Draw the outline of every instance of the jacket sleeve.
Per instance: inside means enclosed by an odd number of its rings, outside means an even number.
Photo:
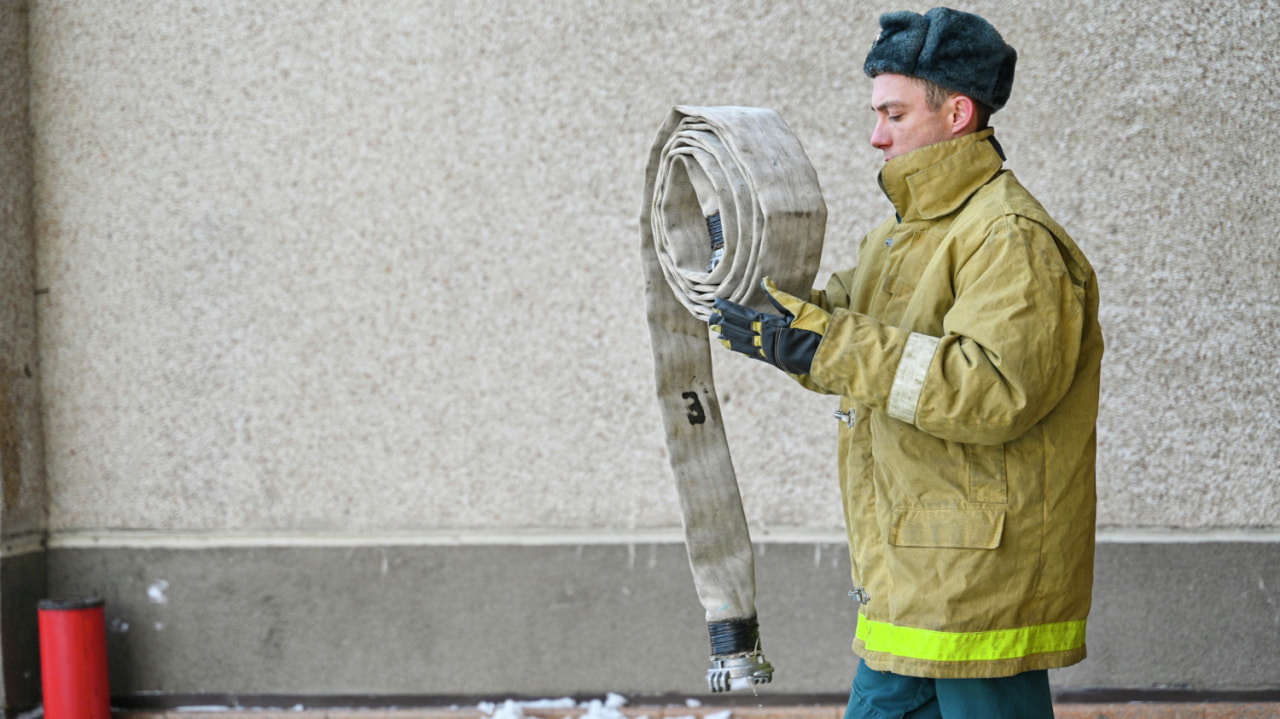
[[[942,317],[941,335],[887,325],[860,313],[837,311],[815,356],[812,377],[818,385],[850,395],[858,402],[945,440],[980,444],[1001,444],[1021,436],[1054,409],[1073,381],[1082,333],[1084,289],[1073,284],[1053,234],[1044,226],[1021,216],[1003,215],[992,224],[970,256],[955,259],[952,274],[954,301]]]
[[[848,296],[838,275],[833,275],[829,281],[826,290],[810,289],[809,303],[816,305],[828,312],[832,312],[840,307],[848,305]],[[840,394],[839,390],[828,389],[813,379],[812,375],[801,375],[787,374],[802,386],[814,392],[822,394]]]

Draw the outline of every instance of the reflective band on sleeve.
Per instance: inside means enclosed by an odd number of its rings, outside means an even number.
[[[859,612],[856,635],[869,651],[929,661],[975,661],[1013,659],[1039,654],[1074,650],[1085,644],[1086,620],[1080,620],[1012,629],[977,632],[945,632],[907,627],[869,620]]]
[[[890,392],[888,411],[889,416],[904,422],[914,423],[918,402],[929,367],[940,339],[913,332],[908,339],[898,366]]]

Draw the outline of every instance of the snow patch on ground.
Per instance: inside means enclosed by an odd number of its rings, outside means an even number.
[[[603,700],[597,699],[579,703],[570,698],[537,700],[520,702],[512,700],[508,700],[499,705],[491,702],[482,702],[476,707],[489,719],[527,719],[526,710],[534,711],[543,716],[549,710],[574,710],[564,715],[566,719],[573,717],[580,719],[629,719],[620,709],[627,704],[626,697],[610,692]],[[731,710],[726,710],[705,715],[704,719],[731,719]],[[701,702],[695,699],[687,699],[685,705],[691,708],[701,707]],[[693,715],[668,718],[671,719],[698,719]],[[635,719],[647,719],[646,715]]]

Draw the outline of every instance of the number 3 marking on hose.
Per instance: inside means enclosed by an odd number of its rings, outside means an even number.
[[[689,401],[688,412],[688,420],[691,425],[703,424],[706,420],[706,415],[696,392],[691,391],[682,393],[682,398]]]

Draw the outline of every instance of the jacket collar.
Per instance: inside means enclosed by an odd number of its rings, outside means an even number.
[[[923,147],[888,161],[880,172],[879,181],[882,190],[894,205],[900,221],[937,219],[953,212],[1001,169],[1004,158],[991,128],[959,138]]]

